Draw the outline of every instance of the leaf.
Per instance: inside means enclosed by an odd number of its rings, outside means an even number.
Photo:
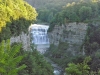
[[[0,73],[6,73],[6,70],[5,69],[0,67]]]

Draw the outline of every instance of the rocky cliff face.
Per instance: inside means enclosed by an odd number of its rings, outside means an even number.
[[[75,23],[69,23],[65,25],[60,26],[56,25],[55,26],[53,30],[54,31],[47,33],[49,34],[50,42],[51,44],[58,45],[60,41],[63,42],[67,42],[69,45],[68,49],[66,50],[71,51],[72,51],[72,54],[75,55],[76,53],[80,48],[80,47],[82,44],[86,34],[86,29],[87,31],[88,24],[84,23],[79,23],[73,22]],[[83,53],[84,55],[84,50]]]
[[[25,50],[29,50],[30,48],[30,36],[22,32],[22,34],[19,34],[21,35],[14,37],[13,35],[10,39],[10,42],[11,44],[16,43],[22,43],[24,51]]]

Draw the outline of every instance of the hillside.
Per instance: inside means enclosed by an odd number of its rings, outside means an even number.
[[[30,39],[24,39],[23,37],[25,37],[27,38],[28,30],[28,28],[32,22],[36,21],[37,13],[34,7],[33,7],[23,0],[0,0],[0,75],[53,75],[53,69],[52,67],[37,50],[35,50],[33,45],[31,45],[29,49],[23,48],[23,41],[21,40],[18,41],[18,39],[13,39],[14,38],[18,37],[19,39],[23,38],[25,42],[27,40],[28,42],[26,44],[30,43]],[[17,42],[10,41],[12,36],[13,37],[12,39],[13,40]],[[22,32],[23,34],[22,36],[21,34]],[[26,36],[24,36],[25,33]]]
[[[100,32],[99,34],[100,29],[98,21],[99,23],[100,21],[100,0],[65,0],[26,0],[35,7],[38,13],[37,22],[35,23],[48,23],[50,25],[49,32],[51,32],[52,36],[51,40],[52,39],[54,43],[51,46],[48,52],[47,51],[47,56],[65,68],[69,66],[67,64],[71,62],[75,63],[79,63],[81,64],[85,58],[86,57],[90,56],[92,60],[89,63],[90,69],[88,70],[96,72],[100,70],[99,69],[100,67],[96,65],[96,64],[100,63],[99,57],[100,51],[99,53],[100,47],[99,36]],[[83,28],[86,26],[83,24],[81,27],[80,23],[85,23],[87,24],[87,29],[84,33],[84,29],[82,32],[82,28]],[[77,46],[78,45],[74,42],[77,40],[83,42]],[[71,55],[69,54],[74,53],[71,51],[75,51],[75,53],[74,54],[78,56]],[[73,23],[75,22],[77,24],[73,24],[71,25],[69,24],[73,22]],[[68,53],[66,50],[70,50],[71,52]],[[70,49],[67,48],[68,44],[70,47]],[[67,30],[67,28],[69,29],[71,28],[72,26],[72,29],[70,30]],[[57,45],[53,45],[55,43],[59,44]],[[83,55],[82,54],[82,50],[84,50]],[[67,43],[70,41],[70,44]],[[78,51],[79,55],[77,53]],[[78,28],[79,25],[79,30]],[[63,29],[66,28],[65,30]],[[85,51],[85,56],[84,54]],[[66,40],[67,38],[67,42]],[[80,40],[81,39],[83,40]],[[69,26],[69,28],[68,27]]]
[[[26,0],[26,1],[36,8],[36,9],[38,13],[37,22],[35,23],[44,23],[53,24],[53,21],[56,25],[56,23],[59,24],[67,22],[73,22],[77,21],[80,22],[87,21],[91,19],[97,19],[99,16],[100,11],[98,10],[100,9],[99,6],[100,8],[99,0]],[[87,13],[84,13],[84,11],[87,11]],[[90,15],[85,15],[88,14]]]
[[[82,1],[75,0],[77,1],[73,0],[67,1],[69,0],[63,1],[55,0],[53,1],[51,0],[42,1],[36,2],[38,3],[35,5],[34,5],[37,9],[38,15],[37,19],[37,23],[45,23],[43,22],[50,24],[49,32],[51,36],[51,41],[49,42],[52,42],[50,47],[46,54],[44,54],[56,63],[60,65],[59,66],[63,67],[64,71],[67,66],[67,70],[65,71],[69,72],[69,75],[74,75],[74,73],[77,75],[90,75],[94,74],[99,75],[99,70],[100,66],[95,64],[99,64],[100,62],[100,41],[99,37],[100,32],[100,28],[99,24],[100,20],[100,1],[98,0],[80,0]],[[84,60],[88,57],[89,57],[88,59],[89,61]],[[79,71],[80,74],[76,73]],[[73,72],[72,70],[73,68]]]

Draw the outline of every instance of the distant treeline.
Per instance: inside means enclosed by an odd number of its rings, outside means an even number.
[[[89,0],[91,1],[84,0],[78,1],[80,0],[76,0],[76,2],[74,1],[70,1],[73,3],[66,3],[66,0],[65,3],[67,4],[63,5],[61,4],[57,5],[58,3],[56,4],[55,2],[55,5],[51,5],[51,6],[49,5],[43,8],[38,8],[37,11],[39,13],[38,18],[38,22],[46,22],[50,24],[64,24],[68,22],[76,22],[74,21],[79,22],[87,22],[91,20],[91,21],[94,20],[98,20],[99,17],[100,19],[100,1],[96,0]]]
[[[53,31],[52,30],[55,24],[56,25],[60,25],[65,24],[71,22],[88,22],[86,23],[93,21],[98,21],[100,18],[100,1],[87,1],[89,2],[85,1],[81,1],[79,2],[75,3],[77,2],[68,3],[67,5],[60,7],[49,8],[39,9],[37,11],[39,14],[37,19],[39,19],[36,21],[41,22],[46,22],[50,24],[50,28],[49,31]]]
[[[94,19],[98,20],[98,18],[100,18],[99,14],[100,16],[100,1],[97,2],[93,1],[88,2],[84,1],[81,1],[77,3],[74,2],[70,3],[69,3],[65,6],[61,8],[63,9],[59,12],[56,13],[58,14],[56,14],[51,22],[51,23],[62,24],[69,22],[87,22],[91,20],[96,20]]]

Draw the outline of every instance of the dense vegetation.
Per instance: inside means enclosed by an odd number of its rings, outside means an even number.
[[[19,72],[18,75],[53,75],[53,67],[49,64],[51,63],[49,63],[44,59],[43,55],[40,54],[37,50],[33,48],[35,46],[32,45],[32,51],[25,51],[21,50],[19,55],[26,55],[22,61],[21,61],[20,65],[23,64],[25,64],[27,67]]]
[[[75,55],[72,54],[72,51],[68,51],[67,48],[68,50],[69,44],[66,42],[60,42],[58,46],[57,46],[53,44],[51,44],[49,49],[46,51],[45,56],[49,58],[56,63],[61,67],[62,67],[63,70],[66,68],[68,63],[73,63],[71,62],[76,63],[80,63],[84,60],[85,56],[79,54]]]
[[[95,18],[99,17],[100,12],[99,8],[100,10],[100,4],[99,0],[25,0],[28,2],[37,9],[37,11],[39,14],[37,18],[38,20],[36,21],[41,22],[46,22],[51,24],[52,26],[52,23],[62,24],[63,23],[76,21],[80,22],[81,21],[86,21],[92,19],[90,18]]]
[[[72,59],[68,57],[70,54],[69,52],[65,52],[68,47],[68,43],[64,42],[59,42],[61,43],[57,46],[56,46],[52,44],[51,45],[47,52],[46,51],[45,56],[47,56],[48,57],[56,63],[64,68],[65,68],[67,62],[68,62]],[[68,59],[69,59],[69,60],[68,61]],[[65,64],[65,62],[66,62],[66,63]]]
[[[50,22],[51,26],[50,25],[51,30],[50,28],[49,31],[52,31],[53,28],[52,27],[52,25],[56,25],[54,24],[60,25],[65,24],[69,22],[87,22],[87,23],[91,22],[95,20],[99,20],[100,18],[99,14],[100,16],[100,1],[96,2],[92,1],[86,2],[88,1],[81,1],[77,3],[74,2],[70,3],[69,3],[65,6],[62,8],[62,10],[55,15],[54,16],[53,20]]]
[[[10,42],[8,39],[7,42],[4,41],[4,39],[0,45],[0,75],[53,75],[53,67],[49,64],[51,63],[49,63],[44,59],[43,55],[41,55],[38,51],[33,48],[35,46],[32,46],[32,50],[26,51],[24,51],[21,47],[22,45],[18,43],[13,44],[11,47]]]
[[[11,47],[10,45],[10,41],[8,39],[6,43],[5,43],[4,39],[1,44],[0,42],[0,75],[16,75],[19,73],[17,72],[25,68],[27,66],[23,64],[19,66],[18,65],[21,61],[23,59],[24,55],[21,55],[17,56],[18,52],[19,53],[21,47],[20,43],[19,45],[15,45]]]
[[[85,48],[85,52],[87,56],[91,56],[92,60],[90,65],[91,69],[91,70],[96,71],[98,71],[100,67],[100,66],[96,64],[100,63],[100,55],[99,57],[100,53],[100,37],[99,39],[100,35],[100,23],[99,25],[100,22],[95,22],[97,23],[93,23],[89,24],[88,31],[87,29],[87,34],[85,38],[85,40],[83,44],[84,48]]]
[[[49,63],[44,59],[42,55],[40,55],[37,51],[30,47],[32,49],[30,50],[24,51],[21,44],[17,43],[15,43],[11,45],[10,46],[10,42],[8,39],[7,42],[3,41],[10,38],[12,36],[16,36],[21,34],[21,32],[25,32],[26,33],[28,32],[28,28],[30,24],[34,22],[36,20],[37,14],[36,10],[26,2],[23,0],[0,0],[0,43],[1,41],[0,46],[0,75],[53,75],[53,69]],[[32,47],[34,47],[33,45]]]
[[[37,19],[38,24],[39,23],[43,23],[41,22],[45,23],[43,22],[50,23],[56,14],[61,11],[63,6],[64,6],[68,3],[70,3],[74,1],[75,2],[81,1],[79,0],[25,0],[28,2],[34,7],[35,7],[38,13],[39,13]],[[89,0],[85,0],[87,1]]]
[[[82,63],[74,64],[76,63],[69,63],[67,68],[65,69],[68,75],[71,75],[69,74],[74,75],[93,75],[89,73],[91,72],[89,72],[90,68],[88,64],[88,62],[92,59],[90,57],[86,57]]]
[[[87,33],[85,37],[85,39],[79,51],[82,51],[84,47],[85,53],[84,57],[81,53],[81,55],[79,54],[78,54],[74,56],[71,51],[67,51],[68,45],[70,45],[66,43],[68,42],[60,42],[58,46],[52,44],[49,49],[46,53],[45,55],[48,57],[64,69],[66,68],[66,71],[68,75],[99,75],[100,73],[100,64],[99,66],[100,60],[100,22],[96,21],[92,23],[89,23],[88,30],[87,28]],[[88,56],[90,57],[86,60],[89,62],[85,63],[84,64],[85,59],[84,61],[85,57],[87,58]],[[77,51],[76,48],[75,50]],[[84,73],[82,72],[85,71]]]
[[[28,20],[36,20],[37,13],[36,12],[34,8],[31,8],[33,7],[29,5],[29,4],[22,0],[7,0],[3,1],[5,0],[0,0],[0,30],[1,32],[1,27],[5,27],[7,22],[11,22],[13,20],[17,20],[21,18],[24,18]]]
[[[100,64],[99,66],[100,60],[100,26],[99,21],[97,24],[97,20],[98,22],[100,18],[100,1],[98,0],[53,0],[33,0],[33,6],[36,6],[37,10],[37,12],[36,11],[34,8],[24,1],[22,0],[0,0],[0,42],[3,40],[5,40],[9,38],[13,35],[14,36],[19,35],[22,31],[26,33],[29,25],[36,20],[37,13],[38,12],[39,16],[38,14],[37,21],[38,23],[45,22],[50,24],[50,28],[49,31],[52,31],[54,25],[60,25],[65,24],[69,22],[85,22],[90,23],[88,22],[96,21],[94,22],[89,24],[89,25],[86,36],[81,48],[80,49],[84,47],[85,51],[86,54],[84,56],[80,55],[72,56],[70,52],[71,51],[66,51],[68,47],[68,43],[64,42],[60,42],[59,46],[51,45],[49,49],[45,55],[49,57],[51,59],[56,63],[62,67],[69,75],[89,75],[87,74],[94,75],[99,75],[100,73],[99,68],[100,70]],[[9,42],[5,43],[4,41],[0,44],[0,75],[45,75],[53,75],[53,69],[49,63],[44,59],[42,55],[41,55],[33,48],[29,51],[24,51],[21,47],[21,45],[14,45],[10,47],[10,43]]]
[[[37,22],[39,23],[43,23],[41,22],[45,23],[50,24],[50,28],[52,28],[48,31],[52,31],[53,28],[55,24],[59,25],[68,23],[69,22],[89,22],[95,20],[99,20],[100,18],[100,1],[98,0],[62,0],[64,1],[58,0],[42,0],[44,1],[37,0],[33,0],[34,3],[31,5],[36,6],[37,10],[37,11],[39,14],[37,18]],[[34,5],[36,4],[39,6]]]
[[[48,23],[52,24],[50,26],[50,30],[48,31],[52,31],[52,30],[55,24],[56,25],[60,25],[65,24],[71,22],[85,22],[89,24],[89,27],[88,27],[86,36],[83,44],[81,48],[80,47],[80,52],[82,47],[83,50],[83,46],[86,54],[84,56],[80,55],[73,56],[69,54],[72,54],[68,52],[67,49],[68,44],[60,42],[61,43],[57,46],[53,45],[51,45],[49,49],[45,55],[47,56],[62,67],[64,68],[67,67],[66,70],[67,74],[70,75],[99,75],[100,73],[100,64],[99,66],[100,60],[100,21],[99,23],[100,19],[100,1],[98,0],[93,0],[86,2],[88,1],[82,0],[84,1],[81,1],[77,3],[75,2],[69,3],[60,10],[60,11],[53,15],[53,19]],[[86,63],[84,63],[85,61],[87,59],[88,60],[91,59],[91,60]],[[89,57],[87,56],[91,56],[88,59],[87,58],[86,59],[85,58],[85,57]]]
[[[26,2],[22,0],[7,0],[3,1],[5,0],[0,0],[0,42],[3,40],[10,38],[10,36],[15,35],[13,36],[18,35],[23,31],[23,32],[27,32],[29,26],[32,22],[36,20],[36,18],[37,14],[35,8],[34,8],[31,6]]]

